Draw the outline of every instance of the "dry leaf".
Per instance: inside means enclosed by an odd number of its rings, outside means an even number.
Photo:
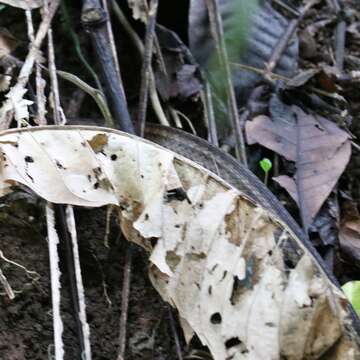
[[[351,147],[349,135],[335,124],[322,117],[304,113],[300,108],[292,106],[293,113],[280,121],[272,120],[265,116],[260,116],[246,123],[246,131],[248,144],[258,143],[278,153],[290,161],[295,161],[297,170],[294,179],[287,176],[280,176],[273,179],[284,187],[298,204],[301,211],[305,227],[309,226],[345,169],[351,154]]]
[[[146,0],[128,0],[128,4],[131,9],[132,9],[133,17],[135,20],[139,20],[145,23],[147,22],[147,11]]]
[[[28,106],[33,104],[33,102],[23,98],[27,90],[20,86],[14,86],[5,96],[7,99],[3,104],[0,110],[0,128],[2,128],[3,124],[10,123],[11,119],[14,117],[16,121],[20,122],[29,118]]]
[[[278,360],[286,358],[291,360],[318,359],[326,353],[327,359],[354,360],[360,357],[358,338],[345,296],[326,276],[321,266],[288,227],[265,209],[251,202],[241,193],[210,172],[191,161],[145,140],[117,131],[91,127],[44,127],[7,131],[0,134],[0,145],[3,154],[0,175],[0,189],[7,189],[9,183],[18,182],[26,185],[48,201],[88,206],[117,205],[122,229],[127,239],[141,245],[150,252],[150,278],[162,297],[178,310],[186,339],[190,339],[194,332],[210,350],[215,360],[271,359]]]
[[[43,6],[43,0],[0,0],[0,4],[1,3],[8,5],[26,10],[38,8],[42,6]]]
[[[360,263],[360,215],[357,209],[357,206],[351,202],[347,202],[344,206],[344,211],[343,220],[340,227],[339,235],[339,239],[341,250],[345,254],[356,263]]]

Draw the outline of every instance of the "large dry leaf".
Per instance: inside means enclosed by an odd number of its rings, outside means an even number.
[[[43,6],[43,0],[0,0],[0,4],[1,3],[8,5],[26,10],[37,8]]]
[[[293,106],[288,117],[289,121],[282,119],[281,121],[273,120],[265,116],[260,116],[246,123],[246,129],[247,139],[249,144],[259,143],[283,156],[288,160],[295,162],[297,170],[294,179],[287,176],[280,176],[273,179],[284,187],[298,204],[302,213],[304,225],[308,227],[337,182],[344,170],[351,156],[351,146],[349,135],[335,124],[322,117],[306,114],[300,108]]]
[[[47,127],[4,132],[0,134],[1,158],[0,187],[5,193],[15,182],[25,184],[48,201],[75,205],[94,206],[113,204],[118,206],[122,229],[127,239],[143,246],[150,254],[150,277],[154,285],[164,299],[177,308],[187,340],[195,332],[217,360],[267,359],[278,360],[324,359],[351,360],[360,359],[360,351],[354,320],[350,315],[348,304],[343,294],[326,276],[321,266],[288,227],[266,210],[248,200],[244,195],[207,170],[187,159],[147,141],[117,131],[90,127],[76,128]]]

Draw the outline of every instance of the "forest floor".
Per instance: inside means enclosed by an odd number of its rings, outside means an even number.
[[[334,64],[334,31],[339,20],[325,0],[311,9],[299,23],[298,32],[300,44],[298,80],[285,90],[290,101],[297,99],[297,105],[307,104],[311,111],[336,125],[337,131],[348,133],[351,144],[351,157],[339,160],[334,165],[344,167],[311,222],[309,228],[310,238],[342,285],[349,280],[359,280],[360,274],[360,91],[360,6],[357,1],[344,0],[344,11],[342,15],[346,22],[345,68],[339,75]],[[52,310],[45,212],[45,204],[23,189],[7,196],[0,201],[0,266],[16,296],[12,301],[0,290],[0,360],[51,359],[53,352]],[[126,249],[125,240],[121,237],[115,218],[111,219],[108,246],[104,243],[107,231],[107,209],[91,209],[75,208],[82,271],[84,280],[88,321],[90,326],[93,360],[117,359],[123,272]],[[148,261],[144,252],[136,247],[133,256],[131,289],[129,301],[127,360],[168,360],[177,358],[177,348],[174,336],[180,336],[180,348],[187,359],[205,358],[203,353],[197,357],[191,357],[195,349],[203,350],[196,339],[189,345],[185,344],[176,315],[154,290],[148,278]],[[58,69],[69,71],[90,82],[91,77],[75,53],[71,32],[77,33],[87,60],[93,56],[91,42],[79,23],[80,9],[67,1],[72,25],[70,32],[63,12],[54,20],[55,40]],[[269,187],[299,222],[301,217],[298,207],[289,193],[271,178],[281,175],[294,176],[295,167],[284,155],[284,150],[277,150],[262,140],[260,135],[254,131],[246,137],[254,140],[248,147],[250,169],[261,178],[265,177],[258,164],[263,157],[272,159],[275,167],[270,174]],[[124,85],[131,114],[136,114],[141,63],[131,42],[114,19],[114,29],[120,40],[119,53]],[[170,87],[174,92],[172,98],[164,100],[186,115],[198,133],[206,136],[207,130],[199,119],[204,114],[197,89],[199,79],[193,74],[183,83],[177,79]],[[61,264],[63,297],[61,303],[65,330],[64,340],[67,360],[78,359],[78,346],[72,299],[69,290],[68,270],[64,260]],[[88,124],[98,121],[99,115],[95,105],[78,90],[65,84],[61,86],[62,102],[69,117],[75,114],[74,123]],[[15,53],[18,58],[23,58],[27,51],[26,27],[20,12],[6,7],[0,11],[1,25],[17,38],[19,45]],[[249,111],[245,122],[249,124],[260,115],[268,116],[282,110],[272,108],[273,104],[270,100],[276,98],[285,106],[284,98],[273,86],[254,102],[265,104],[263,113]],[[183,50],[166,44],[164,48],[169,69],[174,72],[184,69]],[[313,88],[320,90],[323,108],[308,102]],[[167,16],[166,10],[162,10],[159,22],[169,26],[170,19],[177,19],[175,14]],[[174,23],[173,30],[179,29],[179,35],[186,43],[186,36],[179,26]],[[66,249],[61,245],[60,256],[66,259]],[[142,33],[142,27],[132,21],[134,28]],[[239,114],[243,114],[251,104],[246,104]],[[150,111],[149,117],[156,122],[156,116]],[[190,126],[184,125],[184,130],[190,130]],[[174,21],[187,22],[185,18]],[[327,166],[332,167],[331,158]],[[242,125],[249,132],[248,125]],[[162,79],[157,81],[160,88]],[[226,138],[222,144],[228,145]]]

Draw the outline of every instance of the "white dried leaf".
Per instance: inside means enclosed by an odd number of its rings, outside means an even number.
[[[26,10],[28,10],[38,8],[43,6],[43,0],[0,0],[0,4],[1,3],[8,5]]]
[[[237,360],[286,358],[290,360],[318,359],[326,353],[327,359],[360,359],[360,352],[356,334],[344,296],[328,278],[311,254],[288,228],[266,210],[251,202],[238,191],[213,174],[189,160],[144,140],[112,130],[93,128],[46,127],[0,133],[0,144],[3,154],[0,175],[0,190],[14,181],[28,186],[45,199],[53,202],[87,206],[118,205],[123,232],[128,239],[150,251],[150,279],[161,296],[178,310],[187,342],[195,332],[216,360],[232,359]]]
[[[0,75],[0,92],[4,92],[8,90],[10,86],[11,81],[11,77],[12,76],[4,74],[6,75]]]
[[[139,20],[145,23],[147,22],[147,8],[145,2],[147,0],[128,0],[128,4],[131,9],[132,9],[133,17],[135,20]]]
[[[9,119],[14,117],[16,121],[20,122],[24,120],[28,120],[29,117],[28,106],[33,104],[33,102],[24,98],[24,94],[28,91],[22,87],[14,86],[10,90],[5,96],[7,98],[4,103],[0,109],[0,124],[9,121]]]

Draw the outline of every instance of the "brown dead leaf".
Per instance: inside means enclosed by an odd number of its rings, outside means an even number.
[[[246,123],[246,129],[247,139],[249,144],[259,143],[283,156],[288,160],[296,163],[297,170],[294,179],[287,176],[280,176],[273,179],[286,189],[299,206],[305,227],[309,226],[340,177],[350,159],[351,151],[351,146],[348,134],[323,117],[307,114],[294,105],[288,119],[277,121],[265,116],[260,116]]]
[[[345,209],[346,213],[345,213],[343,221],[340,228],[339,237],[340,246],[343,253],[358,262],[360,261],[360,215],[356,209],[352,208],[350,209]]]

